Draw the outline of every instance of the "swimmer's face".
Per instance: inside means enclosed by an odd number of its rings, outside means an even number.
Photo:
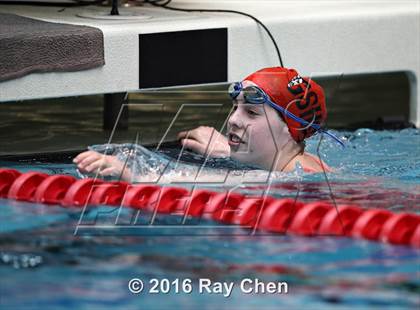
[[[292,139],[287,126],[282,120],[276,110],[265,104],[250,104],[244,102],[243,92],[233,102],[233,110],[228,121],[228,141],[231,148],[231,156],[232,158],[244,163],[254,164],[266,169],[271,169],[273,165],[277,152],[281,150],[288,141]],[[255,84],[249,81],[243,81],[243,88]]]

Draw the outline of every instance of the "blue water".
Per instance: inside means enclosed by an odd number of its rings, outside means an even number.
[[[0,200],[0,285],[0,306],[5,309],[28,308],[58,309],[62,308],[89,309],[119,308],[130,309],[202,308],[207,309],[255,308],[308,309],[417,309],[420,305],[420,251],[413,248],[345,238],[281,236],[262,234],[251,234],[248,230],[220,225],[211,221],[189,221],[181,227],[179,216],[157,216],[154,227],[144,226],[151,214],[140,214],[136,225],[131,225],[136,217],[133,211],[100,206],[88,210],[81,219],[81,210],[4,200]],[[328,174],[331,193],[323,174],[286,174],[276,179],[270,188],[269,194],[278,197],[296,197],[302,201],[327,200],[342,203],[356,203],[368,208],[382,208],[396,211],[420,212],[420,131],[416,129],[397,131],[375,131],[361,129],[354,132],[335,131],[348,146],[343,150],[327,139],[322,140],[319,153],[329,165],[337,168],[337,173]],[[238,285],[245,278],[288,283],[288,294],[243,294]],[[151,278],[164,279],[192,279],[192,293],[175,293],[174,288],[167,294],[147,294]],[[26,171],[35,170],[53,173],[77,175],[73,164],[17,163],[5,162],[0,165]],[[209,278],[214,281],[235,282],[231,297],[198,292],[199,278]],[[137,295],[130,293],[127,286],[131,278],[143,279],[146,290]],[[248,194],[259,194],[268,187],[261,184],[245,184],[235,190]],[[308,151],[315,154],[320,137],[315,137],[308,142]],[[223,190],[219,185],[207,185],[215,190]],[[167,156],[174,150],[162,150]]]

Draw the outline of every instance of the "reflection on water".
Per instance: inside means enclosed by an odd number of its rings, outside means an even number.
[[[102,96],[89,96],[69,98],[64,98],[0,104],[0,142],[3,146],[0,150],[0,155],[34,153],[80,149],[86,149],[89,145],[106,143],[110,140],[114,143],[121,143],[134,142],[137,136],[140,144],[148,144],[160,142],[162,138],[166,141],[175,140],[179,131],[193,128],[200,125],[205,125],[220,128],[227,116],[231,107],[231,103],[225,91],[219,87],[216,92],[213,87],[207,87],[205,91],[201,90],[191,91],[152,92],[144,94],[132,94],[128,102],[129,116],[128,122],[129,126],[127,130],[119,129],[112,135],[112,131],[103,129],[103,109]]]

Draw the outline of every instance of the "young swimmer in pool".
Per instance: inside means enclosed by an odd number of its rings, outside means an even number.
[[[300,77],[296,70],[279,67],[273,67],[260,70],[248,76],[241,82],[233,83],[228,90],[233,101],[234,107],[227,124],[228,133],[227,137],[210,127],[199,127],[193,130],[180,132],[178,138],[183,146],[201,154],[213,157],[230,157],[240,162],[257,166],[268,171],[275,171],[292,172],[299,163],[305,172],[312,172],[333,171],[329,166],[317,157],[304,151],[305,145],[304,140],[317,132],[321,132],[331,137],[341,144],[339,139],[321,127],[327,116],[324,91],[315,81]],[[130,173],[123,170],[123,164],[115,156],[105,155],[92,151],[87,151],[78,155],[74,160],[79,170],[84,173],[98,173],[102,176],[122,174],[122,179],[132,179]]]

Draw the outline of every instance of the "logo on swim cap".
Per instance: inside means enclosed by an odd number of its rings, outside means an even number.
[[[288,83],[288,87],[290,87],[303,83],[303,79],[300,75],[296,75],[298,76],[293,77],[291,81]]]
[[[296,75],[290,80],[287,86],[288,90],[292,93],[296,95],[302,93],[303,91],[303,87],[301,86],[306,86],[309,90],[310,86],[310,84],[304,79],[299,75]]]

